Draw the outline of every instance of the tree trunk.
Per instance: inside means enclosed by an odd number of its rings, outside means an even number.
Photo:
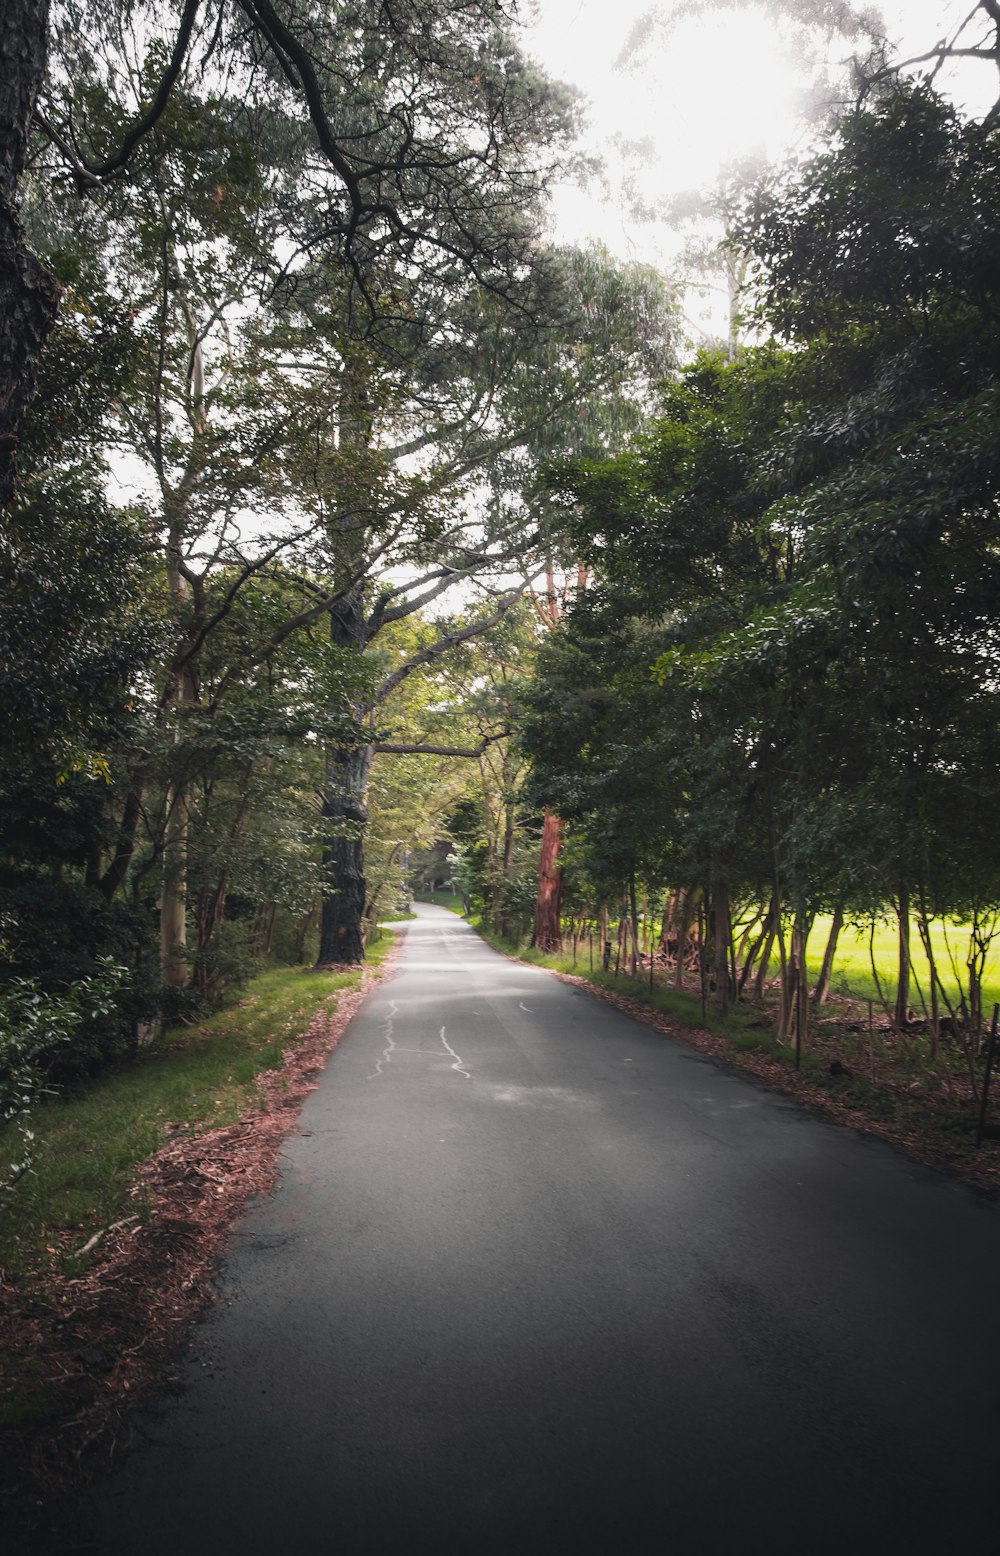
[[[794,1047],[798,1066],[803,1044],[807,1040],[809,1012],[806,952],[812,916],[807,916],[799,907],[795,913],[787,956],[783,961],[782,995],[778,1040]]]
[[[931,1059],[937,1061],[940,1039],[940,1010],[938,994],[938,977],[924,892],[921,887],[921,902],[918,920],[918,929],[929,971],[930,1017],[931,1024],[930,1037]]]
[[[562,949],[561,926],[562,870],[558,864],[562,837],[562,821],[546,806],[543,829],[532,946],[546,953],[558,953]]]
[[[692,931],[698,919],[701,896],[701,888],[695,886],[685,893],[680,913],[676,921],[676,935],[677,947],[675,969],[675,987],[679,990],[683,990],[685,969],[691,943]]]
[[[502,865],[502,883],[499,928],[500,935],[507,940],[513,940],[512,927],[508,903],[507,891],[511,875],[515,829],[515,805],[513,799],[508,798],[505,804],[504,821],[504,835]]]
[[[769,921],[760,956],[754,987],[754,998],[759,1001],[763,999],[765,989],[769,972],[774,945],[780,929],[773,901],[772,903]]]
[[[745,958],[739,971],[736,988],[737,997],[741,996],[759,955],[767,942],[772,924],[772,912],[770,903],[759,921],[760,929],[747,952],[745,939],[741,948],[741,954],[745,953]]]
[[[829,995],[833,966],[840,932],[843,926],[844,912],[842,904],[838,903],[835,909],[820,971],[812,997],[815,1007],[827,1003]]]
[[[17,186],[24,167],[33,111],[45,74],[48,22],[48,0],[5,0],[0,9],[0,261],[0,508],[7,506],[14,497],[17,452],[25,410],[33,394],[38,361],[56,319],[61,287],[28,249],[17,213]]]
[[[189,982],[186,917],[188,812],[187,802],[182,789],[171,786],[167,791],[160,917],[161,972],[164,983],[171,987],[186,987]]]
[[[160,917],[161,971],[164,982],[171,987],[186,987],[189,982],[186,923],[189,822],[189,802],[183,778],[177,777],[167,788]],[[163,712],[176,744],[183,733],[179,721],[185,707],[194,706],[199,700],[198,674],[194,661],[186,654],[190,637],[186,637],[178,650],[171,673],[172,681]],[[168,583],[178,610],[187,608],[191,599],[190,587],[180,570],[181,532],[175,521],[168,550]]]
[[[367,797],[373,752],[370,744],[346,748],[328,748],[326,756],[326,775],[322,814],[326,826],[322,861],[324,886],[321,908],[318,966],[355,964],[364,960],[364,914],[367,895],[365,873],[365,833],[368,819]],[[352,588],[330,613],[330,632],[333,645],[361,653],[365,646],[365,617],[363,593],[359,587]],[[351,711],[360,719],[365,710],[356,704]]]
[[[903,887],[900,892],[898,910],[898,970],[897,987],[894,1014],[894,1023],[900,1031],[905,1030],[908,1020],[910,985],[911,951],[910,946],[910,900],[908,888]]]
[[[142,814],[142,802],[147,775],[145,769],[141,768],[135,772],[125,801],[114,853],[98,884],[101,892],[109,903],[124,882],[135,852],[135,837]]]
[[[373,752],[369,745],[345,749],[330,749],[327,754],[326,784],[322,813],[326,826],[323,859],[324,888],[320,924],[319,966],[354,964],[364,960],[363,922],[366,899],[364,855],[364,834],[368,818],[367,793]]]
[[[730,946],[732,937],[730,907],[728,892],[725,886],[716,884],[712,891],[713,967],[715,988],[714,993],[714,1006],[719,1013],[725,1013],[729,1006],[731,991],[730,962]]]
[[[631,941],[630,964],[630,972],[633,977],[638,976],[638,912],[635,875],[634,869],[630,871],[628,886],[629,900]]]

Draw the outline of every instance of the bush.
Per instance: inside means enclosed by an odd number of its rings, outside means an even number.
[[[102,957],[93,976],[77,979],[61,995],[44,991],[38,979],[15,977],[0,989],[0,1125],[13,1125],[12,1139],[17,1142],[16,1160],[0,1163],[0,1193],[10,1188],[31,1166],[33,1134],[27,1123],[32,1109],[45,1094],[54,1092],[54,1077],[67,1050],[76,1047],[79,1032],[97,1020],[108,1016],[115,1010],[115,999],[129,978],[128,969]]]
[[[96,1071],[103,1063],[134,1046],[137,1024],[159,1014],[157,944],[153,914],[119,903],[109,904],[100,893],[78,880],[39,879],[11,872],[0,878],[0,921],[3,927],[0,966],[0,997],[27,981],[61,999],[74,985],[98,978],[109,963],[129,969],[129,986],[120,988],[120,997],[77,1025],[72,1042],[59,1045],[52,1058],[51,1079],[61,1084]]]

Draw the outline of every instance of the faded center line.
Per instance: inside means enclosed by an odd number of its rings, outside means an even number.
[[[391,1056],[396,1047],[393,1036],[394,1024],[394,1017],[399,1007],[394,1001],[386,1018],[383,1034],[387,1042],[381,1057],[376,1061],[377,1069],[365,1079],[374,1079],[381,1075],[391,1060]]]
[[[448,1043],[445,1036],[446,1027],[442,1026],[440,1030],[440,1039],[446,1051],[456,1062],[450,1067],[463,1075],[468,1079],[472,1079],[470,1073],[465,1069],[464,1064],[460,1057]]]

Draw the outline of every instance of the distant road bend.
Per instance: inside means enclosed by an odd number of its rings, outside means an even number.
[[[131,1556],[327,1551],[338,1556],[561,1556],[572,1553],[978,1556],[1000,1552],[1000,1215],[996,1207],[874,1142],[829,1124],[557,979],[494,954],[453,914],[421,905],[393,977],[380,985],[351,1025],[289,1143],[279,1190],[237,1225],[216,1313],[202,1327],[178,1397],[145,1417],[143,1441],[91,1505],[99,1550]]]

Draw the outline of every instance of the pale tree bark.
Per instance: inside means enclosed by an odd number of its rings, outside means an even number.
[[[189,810],[182,786],[171,785],[167,791],[160,915],[160,938],[161,972],[164,983],[171,987],[185,988],[191,979],[187,960],[187,878]]]
[[[9,504],[14,497],[17,454],[25,411],[33,395],[38,361],[56,318],[61,288],[55,279],[29,250],[17,209],[18,182],[23,171],[34,109],[45,72],[49,0],[4,0],[0,8],[0,508]]]
[[[200,701],[197,646],[204,618],[204,579],[191,572],[183,559],[190,518],[190,505],[200,469],[202,443],[208,428],[204,409],[202,364],[193,317],[186,308],[192,340],[196,343],[192,357],[195,392],[189,407],[192,441],[188,463],[179,483],[171,485],[158,447],[157,468],[167,521],[166,571],[168,587],[181,635],[170,666],[168,685],[161,709],[164,722],[172,727],[175,744],[182,738],[184,710]],[[178,773],[168,786],[165,801],[165,823],[160,916],[161,972],[164,983],[172,987],[186,987],[190,981],[187,941],[187,877],[190,824],[189,798],[183,777]],[[162,406],[157,392],[157,425],[163,423]],[[164,276],[164,305],[167,296]]]

